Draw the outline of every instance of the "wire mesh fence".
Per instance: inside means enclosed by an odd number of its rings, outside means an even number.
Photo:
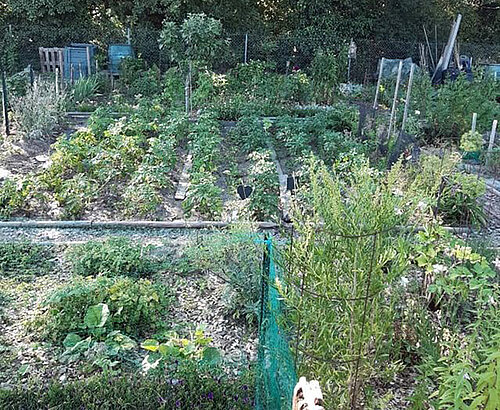
[[[92,43],[98,45],[101,62],[105,63],[107,48],[110,44],[130,42],[138,55],[151,65],[155,64],[164,72],[170,65],[166,51],[162,51],[159,46],[160,28],[148,26],[137,26],[129,30],[118,30],[102,33],[92,29],[68,30],[52,30],[42,27],[28,31],[10,24],[0,30],[1,60],[8,71],[17,72],[30,64],[37,71],[40,67],[38,47],[63,47],[73,43]],[[336,51],[345,66],[345,81],[347,81],[347,53],[349,41],[325,32],[318,32],[313,35],[298,33],[275,35],[264,33],[227,33],[223,34],[226,41],[226,47],[218,57],[214,67],[217,71],[224,72],[240,63],[248,62],[252,60],[262,60],[274,64],[278,72],[285,72],[293,67],[306,70],[310,65],[315,54],[320,48]],[[356,58],[351,61],[351,81],[362,82],[374,79],[380,57],[393,58],[412,58],[414,62],[420,63],[422,46],[428,50],[433,59],[437,60],[445,44],[440,42],[410,41],[387,39],[354,39],[357,49]],[[491,63],[500,61],[500,44],[459,43],[458,52],[472,57],[474,61],[481,63]]]

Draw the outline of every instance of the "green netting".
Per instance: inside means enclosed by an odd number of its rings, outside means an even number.
[[[276,266],[274,247],[271,239],[264,239],[265,248],[263,262],[262,289],[261,314],[256,385],[256,409],[290,409],[293,391],[297,378],[293,357],[290,350],[289,339],[280,325],[283,309],[283,303],[275,286],[268,286],[276,283],[276,278],[281,279],[280,269]]]

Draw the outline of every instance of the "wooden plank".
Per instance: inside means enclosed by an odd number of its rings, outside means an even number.
[[[174,198],[177,200],[183,200],[186,198],[187,192],[189,188],[190,182],[190,171],[192,167],[192,155],[193,154],[189,153],[186,158],[180,178],[178,186]]]
[[[10,221],[6,222],[0,221],[0,229],[5,228],[33,228],[42,229],[46,228],[55,229],[87,229],[91,228],[98,229],[139,229],[143,228],[154,229],[195,229],[218,228],[222,228],[230,226],[231,222],[213,221],[187,221],[183,220],[171,221],[31,221]],[[262,221],[254,224],[259,229],[278,229],[280,225],[273,222]]]

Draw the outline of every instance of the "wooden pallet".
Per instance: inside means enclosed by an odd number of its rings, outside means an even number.
[[[65,48],[46,48],[40,47],[39,50],[40,62],[41,72],[55,72],[57,67],[59,69],[59,73],[63,73],[64,60],[63,53]]]

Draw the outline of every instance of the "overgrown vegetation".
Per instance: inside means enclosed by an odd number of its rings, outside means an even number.
[[[15,276],[42,275],[50,273],[54,268],[54,255],[52,247],[43,245],[39,245],[27,242],[2,242],[0,245],[0,276]]]
[[[128,335],[139,336],[164,326],[164,322],[169,304],[168,293],[166,289],[145,279],[136,280],[125,277],[105,278],[107,277],[87,278],[75,277],[71,282],[54,291],[43,304],[44,311],[34,320],[32,327],[39,331],[40,337],[55,341],[61,341],[70,333],[79,334],[82,339],[88,336],[91,328],[84,320],[91,307],[99,306],[100,316],[104,322],[102,327],[107,331],[121,331]]]
[[[74,274],[85,276],[102,276],[113,277],[122,275],[125,276],[140,277],[148,275],[157,270],[160,264],[154,261],[150,255],[152,248],[151,246],[136,245],[129,240],[124,238],[112,238],[105,241],[90,241],[82,245],[78,245],[69,251],[67,256],[72,264]]]

